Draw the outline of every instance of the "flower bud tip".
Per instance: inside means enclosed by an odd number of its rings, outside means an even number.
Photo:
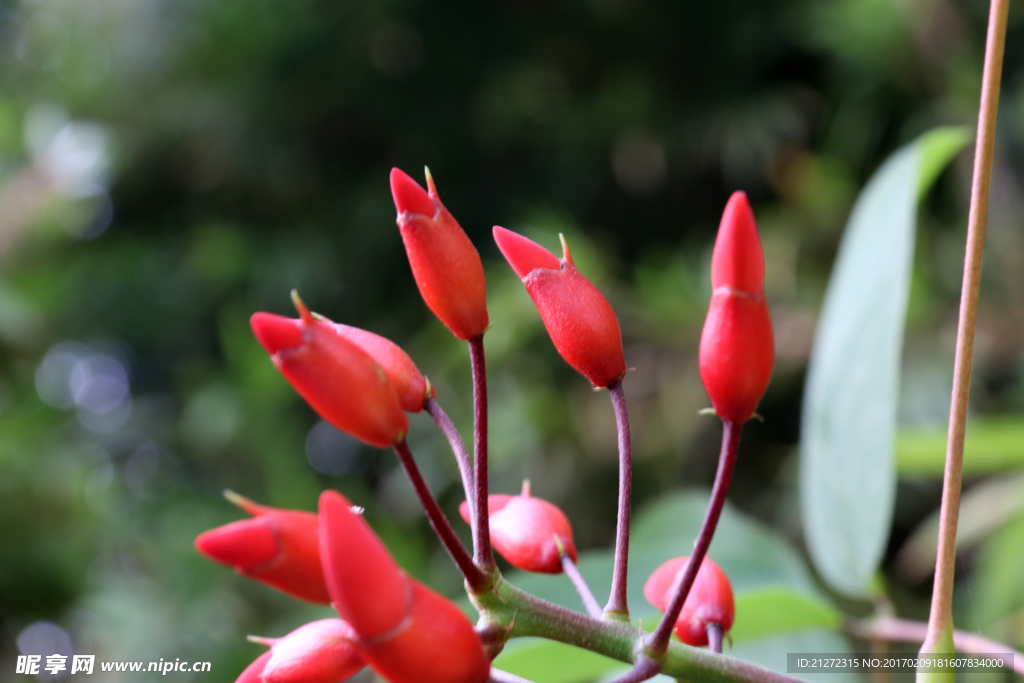
[[[315,321],[315,318],[298,294],[297,289],[291,289],[291,297],[301,319],[305,323],[311,323]]]
[[[559,233],[559,239],[562,247],[563,253],[563,259],[567,262],[574,265],[568,245],[563,233]]]
[[[437,207],[430,195],[415,181],[409,176],[398,168],[393,168],[390,175],[390,184],[394,202],[399,214],[407,212],[421,214],[430,217],[435,215]],[[428,180],[431,184],[433,180]]]
[[[194,544],[196,549],[202,554],[216,561],[240,570],[244,570],[263,565],[271,561],[279,555],[280,549],[277,538],[269,526],[258,519],[244,519],[204,532],[197,537]]]
[[[246,641],[266,646],[271,647],[280,639],[276,638],[272,638],[253,635],[246,635]]]
[[[235,505],[254,517],[266,511],[265,506],[261,505],[230,489],[224,489],[222,493],[223,497],[231,503]]]
[[[260,343],[271,356],[280,350],[292,348],[299,346],[303,343],[302,331],[296,320],[273,314],[258,312],[251,316],[250,323],[254,333]]]
[[[560,270],[560,264],[559,259],[549,251],[535,242],[523,236],[499,226],[493,226],[493,236],[500,250],[519,278],[524,279],[532,272],[540,268],[552,270]]]

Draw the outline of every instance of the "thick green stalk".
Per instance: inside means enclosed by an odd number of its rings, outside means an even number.
[[[583,648],[631,665],[643,654],[663,662],[660,673],[691,683],[798,683],[797,679],[745,663],[729,657],[675,642],[670,643],[666,652],[660,656],[645,651],[646,632],[628,623],[594,618],[543,600],[521,590],[502,578],[492,590],[470,596],[481,615],[481,622],[489,629],[502,631],[510,638],[530,636],[544,638]]]

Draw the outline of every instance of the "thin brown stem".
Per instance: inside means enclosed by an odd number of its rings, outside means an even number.
[[[474,484],[471,504],[474,508],[473,521],[474,560],[479,568],[488,573],[493,573],[496,568],[492,550],[488,523],[481,523],[488,519],[488,411],[486,373],[483,338],[482,334],[469,340],[473,383],[474,407]]]
[[[742,425],[724,420],[722,442],[719,463],[708,507],[692,552],[684,570],[677,578],[670,592],[672,597],[662,619],[648,640],[648,649],[655,654],[662,654],[667,647],[674,626],[710,545],[723,508],[735,465]]]
[[[984,241],[991,180],[996,124],[1006,31],[1009,0],[991,0],[980,106],[959,318],[940,519],[936,568],[927,637],[920,651],[924,654],[940,651],[949,647],[952,630],[952,603],[956,548],[956,536],[961,487],[963,454]]]
[[[580,573],[573,559],[567,554],[561,555],[561,564],[564,572],[573,584],[579,594],[587,612],[591,617],[598,618],[602,617],[602,611],[600,606],[584,578]]]
[[[722,653],[723,647],[723,632],[721,624],[710,622],[706,625],[706,632],[708,637],[709,651],[716,653]]]
[[[614,618],[628,620],[627,576],[628,570],[632,474],[630,426],[621,378],[608,385],[617,423],[619,456],[619,484],[616,540],[612,583],[609,600],[604,610],[605,614]]]
[[[461,572],[470,588],[475,592],[487,589],[491,582],[489,575],[476,566],[468,552],[458,538],[440,507],[427,486],[407,444],[404,440],[393,445],[398,457],[406,472],[435,532]]]
[[[879,640],[895,642],[920,643],[926,639],[928,627],[926,623],[890,617],[880,617],[872,620],[848,620],[845,625],[845,630],[852,635],[868,640]],[[986,655],[1013,655],[1012,669],[1018,674],[1024,676],[1024,655],[1007,645],[984,637],[980,635],[959,630],[953,630],[953,639],[956,650],[967,654]]]
[[[424,410],[432,417],[448,440],[455,456],[462,481],[467,502],[472,499],[473,483],[473,466],[465,444],[461,436],[449,417],[433,397],[428,397],[424,404]],[[475,508],[470,504],[471,519],[474,518]]]

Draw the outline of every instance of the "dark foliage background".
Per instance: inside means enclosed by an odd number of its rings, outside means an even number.
[[[253,311],[289,312],[293,286],[316,311],[392,337],[411,352],[466,435],[471,421],[468,352],[429,313],[418,297],[394,223],[387,174],[396,165],[417,176],[428,163],[445,202],[478,247],[486,264],[493,329],[488,333],[494,490],[514,491],[522,478],[569,513],[582,548],[610,546],[614,525],[616,466],[611,405],[558,359],[524,291],[489,239],[494,223],[524,232],[553,249],[564,231],[581,268],[610,297],[622,321],[630,374],[625,385],[635,432],[637,505],[671,489],[709,485],[719,442],[717,422],[696,414],[707,402],[696,371],[696,347],[710,291],[706,267],[720,212],[733,189],[751,196],[764,240],[779,362],[758,423],[748,428],[731,501],[800,541],[795,460],[803,379],[816,316],[844,222],[859,188],[890,151],[935,125],[974,124],[987,4],[974,0],[722,0],[713,3],[629,0],[470,2],[274,0],[0,1],[0,628],[0,667],[12,672],[18,635],[38,620],[53,622],[105,659],[211,659],[214,680],[229,681],[259,650],[244,633],[282,633],[323,612],[301,606],[202,560],[190,547],[197,532],[240,516],[218,494],[225,487],[268,503],[311,510],[321,488],[334,487],[358,501],[409,572],[454,595],[458,576],[431,535],[392,454],[362,447],[323,425],[279,377],[247,328]],[[1013,6],[972,402],[977,416],[1016,419],[1024,412],[1024,200],[1016,175],[1024,162],[1024,16]],[[970,166],[965,152],[928,199],[920,223],[903,383],[903,421],[909,429],[943,424],[947,415]],[[968,584],[960,624],[1024,645],[1024,580],[1005,541],[963,555]],[[909,534],[937,505],[940,482],[935,468],[904,476],[885,572],[900,610],[921,617],[930,590],[927,577],[908,577],[895,557]],[[410,440],[434,489],[452,514],[461,498],[454,463],[427,419],[416,417]],[[1021,538],[1019,518],[995,531]],[[1024,452],[993,475],[1024,465]]]

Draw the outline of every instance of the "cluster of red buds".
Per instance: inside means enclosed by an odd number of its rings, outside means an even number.
[[[482,337],[489,325],[483,267],[476,248],[440,200],[428,170],[426,190],[397,168],[390,178],[399,227],[415,280],[426,304],[458,339],[469,341],[473,362],[476,417],[473,461],[438,402],[433,387],[402,348],[374,333],[334,322],[314,313],[293,293],[298,319],[258,312],[250,319],[254,333],[281,373],[325,421],[370,445],[395,448],[437,534],[463,573],[471,595],[487,594],[502,580],[491,555],[492,547],[513,566],[526,571],[568,574],[579,589],[591,619],[628,619],[625,591],[628,546],[630,446],[622,382],[627,370],[619,322],[609,302],[575,266],[564,238],[561,259],[528,238],[494,226],[495,243],[526,287],[559,354],[595,387],[610,389],[620,432],[620,507],[612,595],[603,613],[576,569],[577,553],[569,520],[557,506],[531,495],[528,481],[519,495],[489,494],[486,485],[486,392]],[[263,506],[230,492],[226,496],[253,516],[203,533],[195,540],[198,551],[246,576],[313,603],[331,604],[341,618],[312,622],[279,639],[254,638],[271,648],[245,670],[238,683],[327,683],[344,680],[367,665],[391,683],[481,683],[494,675],[489,662],[501,649],[477,631],[458,607],[403,573],[357,509],[339,494],[328,490],[321,495],[318,514]],[[736,192],[726,207],[712,259],[713,295],[700,346],[700,372],[713,407],[727,427],[711,511],[724,500],[741,424],[752,416],[770,378],[773,362],[772,328],[763,291],[764,259],[746,195]],[[686,644],[719,646],[734,621],[733,595],[725,574],[705,555],[717,514],[689,557],[672,559],[651,576],[645,588],[646,598],[667,614],[651,642],[651,652],[664,651],[671,627]],[[407,413],[426,411],[449,439],[460,466],[467,498],[459,513],[473,526],[474,554],[471,558],[426,486],[405,441],[409,428]]]

